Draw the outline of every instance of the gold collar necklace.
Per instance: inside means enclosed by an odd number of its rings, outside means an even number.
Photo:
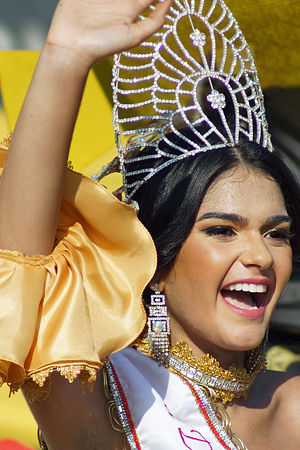
[[[188,381],[207,390],[210,397],[221,400],[222,404],[224,404],[242,396],[246,399],[250,388],[258,372],[265,367],[266,363],[263,348],[260,346],[250,352],[246,352],[246,368],[232,364],[228,370],[224,370],[220,365],[218,361],[209,354],[204,355],[200,358],[195,358],[188,346],[186,341],[184,341],[169,347],[169,354],[165,363],[165,366],[169,371],[179,375]],[[142,353],[154,359],[147,337],[136,339],[132,346]]]

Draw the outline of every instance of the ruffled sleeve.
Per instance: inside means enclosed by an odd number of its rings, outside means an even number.
[[[48,256],[27,257],[16,252],[0,251],[0,377],[14,389],[23,384],[31,399],[44,397],[47,393],[49,374],[55,369],[71,381],[79,374],[89,382],[94,380],[96,370],[100,368],[104,357],[125,347],[139,335],[145,325],[145,313],[142,303],[142,292],[154,273],[156,266],[156,252],[151,237],[139,221],[133,208],[120,202],[104,188],[89,178],[67,170],[54,252]],[[4,158],[2,149],[0,160]]]

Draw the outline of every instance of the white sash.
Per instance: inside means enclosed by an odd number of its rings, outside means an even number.
[[[110,360],[120,382],[125,395],[142,450],[214,450],[237,449],[217,420],[217,428],[212,431],[203,415],[202,415],[189,387],[176,375],[161,367],[152,359],[131,348],[127,348],[110,356]],[[207,404],[205,411],[211,419],[216,418]],[[117,388],[112,390],[115,398],[121,395]],[[131,444],[132,449],[140,448]]]

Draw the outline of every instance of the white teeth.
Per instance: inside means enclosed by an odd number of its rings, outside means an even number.
[[[232,292],[234,290],[238,291],[241,291],[243,288],[243,284],[241,283],[237,283],[239,284],[230,285],[229,288]]]
[[[263,293],[267,291],[267,286],[266,284],[262,284],[256,285],[258,284],[241,283],[238,283],[230,285],[226,288],[225,287],[226,290],[235,291],[239,291],[255,293]]]

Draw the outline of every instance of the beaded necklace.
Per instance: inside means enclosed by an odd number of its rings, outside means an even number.
[[[250,388],[258,372],[265,367],[266,363],[262,344],[251,352],[246,352],[246,368],[232,364],[228,370],[224,370],[216,359],[207,354],[199,358],[195,358],[188,346],[186,342],[181,342],[169,347],[169,354],[165,362],[166,368],[170,371],[193,383],[206,389],[211,399],[214,401],[218,399],[224,404],[242,396],[246,399]],[[147,338],[146,336],[135,341],[132,346],[142,353],[153,358],[154,358]]]

